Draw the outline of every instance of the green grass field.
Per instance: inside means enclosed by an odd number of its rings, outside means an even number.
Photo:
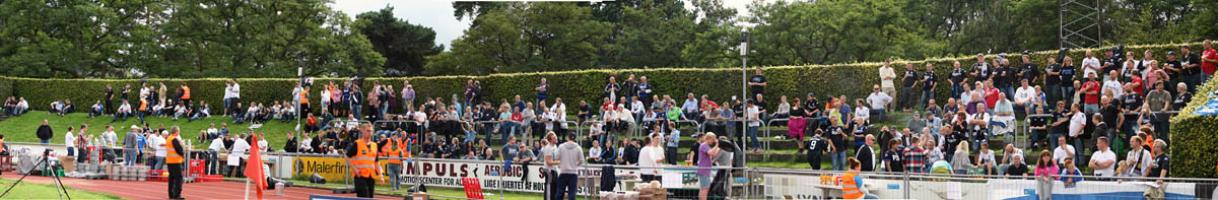
[[[137,118],[129,118],[124,121],[112,122],[111,117],[103,117],[89,118],[86,113],[74,113],[64,116],[52,115],[43,111],[32,111],[23,115],[0,120],[0,134],[4,134],[6,142],[26,142],[35,143],[39,142],[35,132],[45,118],[55,132],[50,142],[54,144],[64,144],[64,135],[69,127],[78,128],[83,124],[88,125],[87,133],[98,137],[105,130],[105,126],[109,125],[114,126],[120,142],[131,126],[140,122]],[[213,123],[218,129],[222,123],[231,122],[231,118],[218,116],[214,116],[201,120],[187,122],[185,119],[172,120],[171,118],[155,117],[146,117],[146,123],[155,128],[163,126],[167,128],[174,126],[180,126],[183,139],[195,140],[202,130],[206,130]],[[295,122],[285,123],[277,121],[272,121],[265,124],[255,132],[263,133],[274,149],[279,149],[286,140],[286,133],[294,129]],[[230,133],[240,133],[248,130],[250,123],[238,124],[229,124]],[[193,141],[194,149],[203,149],[207,147],[207,141]]]
[[[60,198],[57,192],[58,188],[54,185],[46,184],[39,184],[27,182],[22,182],[10,191],[3,199],[56,199]],[[74,199],[122,199],[116,196],[104,193],[99,193],[84,191],[68,187],[68,194]],[[0,179],[0,187],[7,189],[16,180]]]

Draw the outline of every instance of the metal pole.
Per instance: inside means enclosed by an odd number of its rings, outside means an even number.
[[[741,97],[747,102],[748,97],[747,80],[747,58],[749,35],[749,31],[747,27],[742,29],[742,36],[741,40],[740,53],[742,60],[742,66],[741,70],[742,74],[742,84]],[[740,120],[741,124],[740,132],[742,140],[748,136],[744,136],[747,132],[747,122],[744,120]],[[743,153],[742,157],[743,161],[747,167],[747,159],[748,145],[740,145]],[[748,117],[746,113],[742,113],[742,116]],[[740,144],[745,144],[744,141],[739,141]],[[747,112],[747,108],[743,110]],[[728,123],[733,123],[729,121]]]

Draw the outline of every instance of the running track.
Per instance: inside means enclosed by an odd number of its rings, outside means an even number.
[[[112,194],[125,199],[167,199],[167,182],[144,182],[78,179],[74,178],[61,178],[66,186],[82,190]],[[185,183],[182,194],[185,199],[243,199],[244,183],[224,181],[220,182]],[[298,187],[287,187],[284,196],[277,196],[272,189],[264,192],[264,199],[308,199],[310,194],[315,194],[346,197],[355,197],[355,194],[334,194],[329,190]],[[53,178],[40,176],[27,176],[23,182],[46,184],[55,184]],[[1,178],[12,180],[20,178],[17,173],[5,173]],[[403,197],[396,197],[377,195],[378,199],[400,199]],[[251,190],[251,199],[255,195]]]

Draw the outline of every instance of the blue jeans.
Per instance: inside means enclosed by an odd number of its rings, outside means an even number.
[[[919,101],[918,104],[924,109],[929,106],[929,100],[933,99],[935,98],[934,93],[934,91],[924,90],[923,90]]]
[[[760,148],[760,144],[759,140],[757,136],[758,128],[760,127],[754,126],[748,126],[746,132],[747,130],[747,133],[750,138],[750,147],[754,149]]]
[[[845,150],[839,150],[838,152],[830,153],[831,154],[832,162],[832,169],[835,170],[845,170],[844,166],[846,158],[846,154]]]
[[[47,144],[49,143],[49,139],[40,139],[40,143],[43,144]]]
[[[154,156],[151,163],[150,162],[151,168],[152,169],[163,169],[164,159],[164,157]]]
[[[138,153],[133,149],[126,149],[124,155],[124,166],[134,166],[134,163],[135,165],[137,159],[136,158]]]
[[[961,84],[959,83],[956,84],[952,84],[951,91],[952,98],[956,98],[958,99],[960,98],[960,94],[963,92],[963,88]]]
[[[1066,101],[1067,105],[1071,104],[1073,100],[1075,89],[1072,84],[1068,85],[1064,84],[1060,87],[1060,99],[1057,99],[1061,101]]]
[[[577,194],[578,188],[578,174],[570,174],[564,173],[559,175],[558,180],[558,185],[556,189],[555,200],[560,200],[565,198],[569,200],[575,200]]]
[[[391,183],[393,191],[394,190],[399,190],[400,188],[401,183],[399,179],[399,173],[401,170],[402,165],[400,164],[387,164],[386,166],[387,174]]]
[[[518,126],[519,125],[513,122],[502,122],[504,123],[500,123],[499,131],[501,135],[501,141],[506,143],[507,142],[510,135],[514,135],[513,133],[517,128]]]

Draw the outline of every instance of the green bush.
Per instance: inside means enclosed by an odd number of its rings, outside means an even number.
[[[602,90],[608,76],[632,74],[649,77],[658,95],[668,94],[681,101],[686,93],[704,94],[721,101],[740,93],[741,68],[660,68],[656,69],[609,69],[553,72],[497,74],[482,76],[394,77],[370,78],[364,83],[364,90],[370,89],[374,81],[393,85],[399,91],[403,80],[411,80],[420,97],[443,97],[447,100],[452,94],[462,98],[466,80],[480,80],[484,84],[483,100],[494,102],[501,100],[511,100],[513,95],[519,94],[525,99],[536,99],[534,88],[542,77],[551,81],[550,97],[562,97],[569,107],[569,112],[574,113],[579,100],[586,100],[591,104],[597,105],[600,100]],[[829,95],[845,95],[850,98],[864,98],[871,90],[871,86],[878,83],[878,70],[880,63],[851,63],[847,64],[765,67],[769,83],[766,93],[771,106],[775,106],[779,96],[801,97],[810,92],[816,93],[822,102]],[[71,99],[81,109],[102,98],[104,87],[108,84],[120,89],[123,84],[139,84],[139,79],[60,79],[0,78],[0,94],[5,94],[6,82],[11,83],[11,94],[26,97],[34,109],[45,110],[51,101],[58,99]],[[250,78],[237,80],[242,84],[242,102],[254,101],[267,103],[277,100],[290,100],[291,90],[297,79],[287,78]],[[181,80],[191,87],[195,102],[206,101],[218,111],[223,94],[224,78],[205,78],[201,79],[149,79],[150,83],[164,82],[172,90]],[[966,68],[974,63],[972,55],[952,58],[940,58],[917,61],[897,61],[894,67],[899,75],[904,69],[901,63],[908,62],[916,63],[916,69],[924,69],[923,64],[928,62],[934,64],[941,83],[945,83],[953,61],[961,61]],[[1151,49],[1159,57],[1165,57],[1167,50],[1177,50],[1182,45],[1198,46],[1198,43],[1129,46],[1126,52],[1140,52]],[[1033,52],[1033,60],[1043,67],[1047,57],[1056,56],[1057,51]],[[944,101],[951,88],[945,84],[936,90],[940,101]],[[321,85],[331,81],[341,84],[343,78],[317,78],[314,84]],[[1084,51],[1080,49],[1069,53],[1080,65]],[[316,105],[320,87],[312,89],[311,101]],[[1018,64],[1018,54],[1011,54],[1012,64]],[[130,98],[134,99],[139,90],[133,90]],[[1102,50],[1096,50],[1096,56],[1102,56]]]
[[[1196,116],[1194,111],[1204,105],[1209,99],[1208,94],[1218,90],[1218,80],[1211,79],[1210,81],[1198,87],[1197,92],[1190,103],[1175,117],[1171,119],[1170,139],[1172,143],[1168,145],[1168,151],[1172,161],[1172,168],[1169,174],[1174,177],[1218,177],[1218,170],[1214,167],[1218,165],[1218,151],[1218,145],[1214,145],[1218,140],[1216,133],[1218,129],[1218,117],[1212,116]]]

